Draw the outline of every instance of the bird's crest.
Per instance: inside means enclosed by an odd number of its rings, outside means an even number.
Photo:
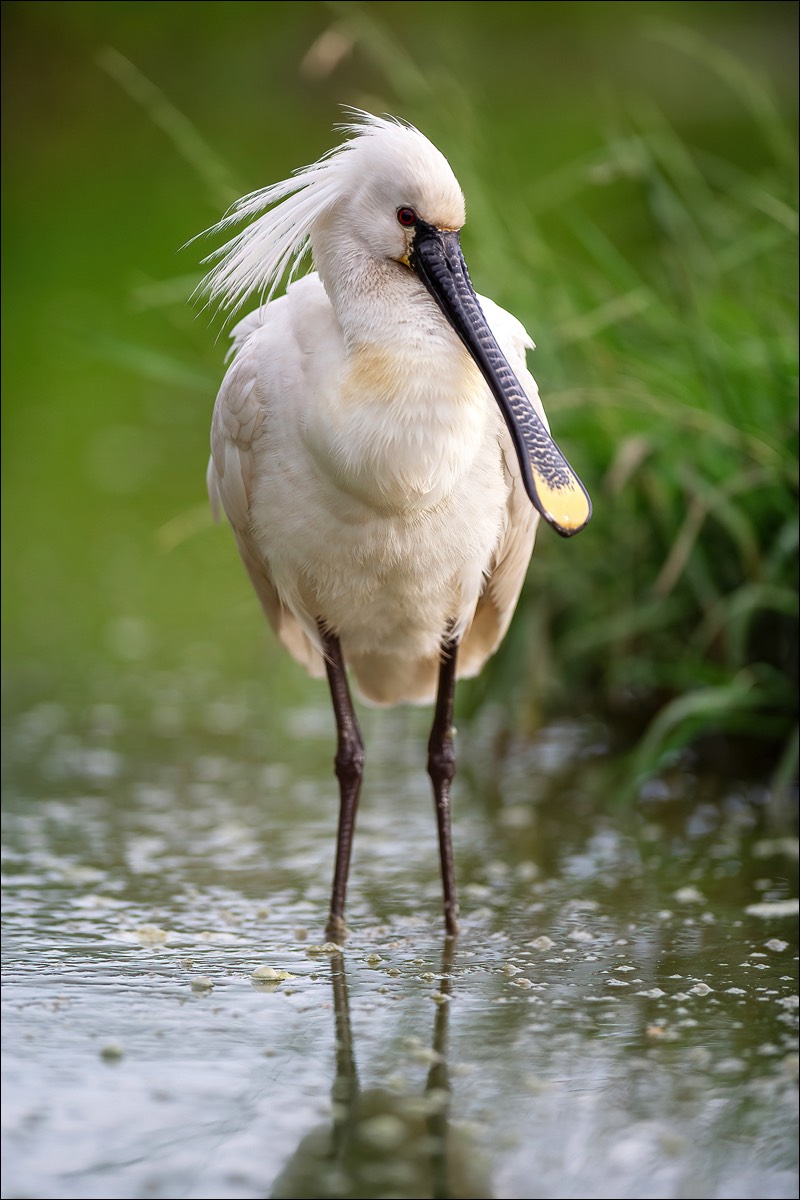
[[[202,262],[215,264],[196,290],[213,306],[235,315],[252,295],[257,294],[262,303],[272,298],[284,278],[291,283],[310,249],[310,237],[314,224],[327,214],[342,195],[342,176],[348,157],[365,139],[403,132],[427,141],[414,127],[396,118],[376,116],[348,106],[345,110],[351,119],[335,127],[350,135],[346,141],[323,154],[316,162],[294,171],[290,178],[250,193],[236,202],[220,221],[198,236],[221,234],[243,220],[251,222],[224,245],[205,258]]]

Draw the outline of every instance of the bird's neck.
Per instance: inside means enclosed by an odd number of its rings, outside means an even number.
[[[329,295],[342,330],[345,354],[344,395],[350,403],[378,405],[384,412],[391,411],[400,424],[433,428],[439,420],[448,426],[454,422],[454,412],[485,389],[478,369],[417,276],[399,263],[371,261],[366,269],[361,258],[358,273],[346,276],[344,288],[339,282]]]
[[[412,273],[398,264],[385,264],[366,274],[343,276],[326,289],[342,329],[344,354],[339,385],[320,396],[320,420],[306,434],[314,455],[339,486],[384,511],[414,512],[440,504],[483,451],[498,416],[481,374],[422,285]]]
[[[474,366],[439,309],[417,276],[406,266],[390,260],[381,260],[338,246],[335,255],[336,270],[326,270],[328,264],[324,255],[319,255],[318,270],[341,329],[348,367],[355,377],[380,382],[386,396],[398,387],[413,393],[418,382],[428,392],[432,379],[441,378],[444,389],[452,395],[461,391],[461,387],[451,376],[473,375]]]

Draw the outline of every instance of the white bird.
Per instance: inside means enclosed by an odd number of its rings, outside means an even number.
[[[232,359],[214,407],[207,483],[215,514],[223,507],[268,622],[295,659],[317,677],[327,673],[336,721],[340,816],[328,933],[341,939],[348,870],[364,760],[363,743],[348,685],[348,669],[363,700],[379,704],[436,702],[427,762],[435,796],[447,934],[458,931],[450,821],[450,787],[455,769],[452,728],[455,677],[476,675],[508,629],[527,570],[540,513],[563,536],[580,531],[592,515],[588,494],[553,442],[525,354],[534,345],[516,318],[473,291],[458,240],[466,215],[463,195],[448,161],[421,132],[406,123],[353,110],[347,140],[290,178],[244,197],[210,232],[219,233],[243,218],[250,223],[206,261],[216,262],[203,284],[211,301],[235,312],[255,293],[262,303],[234,328]],[[300,261],[310,249],[316,271],[292,282]],[[286,295],[271,298],[288,271]]]

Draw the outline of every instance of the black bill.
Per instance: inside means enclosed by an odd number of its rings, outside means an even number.
[[[476,363],[499,404],[515,446],[526,490],[534,506],[548,523],[562,536],[569,537],[583,529],[591,517],[592,507],[588,493],[548,432],[506,359],[489,327],[471,283],[461,249],[458,232],[440,230],[418,219],[408,263],[419,276]]]

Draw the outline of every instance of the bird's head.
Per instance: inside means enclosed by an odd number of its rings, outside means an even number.
[[[399,121],[352,110],[352,121],[343,127],[351,136],[316,162],[286,180],[242,198],[211,232],[218,232],[245,218],[251,222],[209,259],[215,263],[204,284],[211,301],[236,312],[253,293],[268,300],[286,275],[291,279],[309,248],[329,294],[351,292],[358,271],[375,279],[374,265],[405,271],[422,283],[480,370],[499,405],[515,445],[525,486],[533,505],[558,532],[567,537],[583,528],[592,513],[588,495],[546,429],[495,340],[470,282],[458,239],[465,220],[464,197],[448,161],[421,132]]]
[[[341,127],[349,137],[310,166],[295,171],[290,178],[243,197],[208,234],[224,232],[245,220],[249,223],[205,261],[214,263],[202,286],[212,303],[235,314],[254,293],[263,301],[273,296],[285,276],[293,277],[310,249],[326,284],[333,283],[328,261],[332,256],[340,267],[341,254],[349,244],[374,260],[408,264],[419,221],[443,230],[459,230],[465,222],[465,205],[462,191],[446,158],[420,131],[397,120],[374,115],[350,109],[351,120]]]
[[[322,235],[333,230],[357,243],[371,259],[394,261],[408,266],[420,222],[444,230],[460,230],[465,221],[465,202],[460,186],[446,158],[426,137],[413,127],[385,119],[361,116],[359,123],[348,127],[353,136],[345,145],[348,151],[332,158],[338,177],[339,196],[318,220],[319,232],[312,230],[311,239],[316,259],[321,258]]]

